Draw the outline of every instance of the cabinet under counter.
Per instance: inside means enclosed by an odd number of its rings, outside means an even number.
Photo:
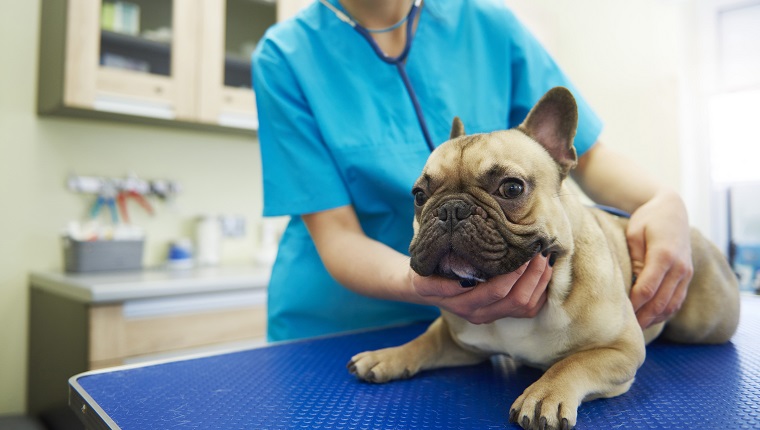
[[[68,377],[83,371],[143,361],[157,357],[173,357],[184,354],[247,345],[264,344],[266,332],[266,291],[270,270],[249,266],[177,270],[155,269],[130,272],[71,274],[58,271],[35,272],[30,275],[30,307],[27,400],[29,413],[40,416],[66,408]]]

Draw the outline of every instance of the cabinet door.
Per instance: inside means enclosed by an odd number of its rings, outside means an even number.
[[[170,119],[192,120],[195,114],[197,79],[197,47],[200,35],[198,29],[198,0],[68,0],[67,17],[64,102],[66,106]]]
[[[273,1],[259,0],[222,0],[202,3],[203,28],[202,49],[203,60],[200,64],[199,78],[201,85],[199,106],[199,117],[203,122],[248,129],[256,129],[258,125],[256,116],[255,99],[252,89],[251,76],[251,55],[257,44],[267,29],[276,22],[278,5]]]
[[[193,312],[181,312],[173,313],[169,310],[163,314],[137,318],[126,315],[124,303],[93,306],[89,308],[88,358],[89,370],[123,364],[126,359],[134,359],[141,356],[173,351],[180,352],[185,349],[216,345],[239,341],[264,341],[266,334],[266,309],[263,304],[255,305],[250,304]],[[209,293],[212,305],[215,296]]]

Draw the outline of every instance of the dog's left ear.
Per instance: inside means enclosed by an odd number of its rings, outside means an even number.
[[[449,140],[465,135],[465,131],[463,123],[457,115],[453,120]]]
[[[547,92],[531,110],[522,124],[518,128],[543,146],[557,163],[564,178],[577,163],[577,157],[573,142],[576,132],[578,120],[577,104],[571,92],[563,87],[555,87]]]

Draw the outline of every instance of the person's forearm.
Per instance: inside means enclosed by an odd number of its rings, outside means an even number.
[[[346,233],[329,241],[329,245],[320,247],[320,255],[329,272],[339,283],[356,292],[368,296],[383,299],[403,301],[415,301],[411,289],[411,280],[409,276],[409,258],[387,246],[364,235],[355,233]]]
[[[546,301],[546,291],[552,271],[547,257],[540,254],[514,272],[497,276],[472,288],[462,286],[459,281],[435,276],[424,277],[414,273],[409,266],[409,257],[365,235],[351,205],[322,212],[302,216],[326,268],[335,279],[345,287],[360,294],[376,298],[437,306],[476,324],[491,322],[504,317],[522,318],[535,316]]]
[[[304,215],[304,219],[324,264],[331,275],[345,287],[360,294],[376,298],[419,303],[421,299],[414,294],[409,276],[409,257],[404,255],[385,245],[366,236],[361,229],[351,207],[342,207],[321,214]]]
[[[656,182],[640,167],[631,162],[631,160],[611,150],[599,141],[591,149],[579,159],[579,163],[572,175],[573,179],[592,200],[597,203],[614,207],[632,213],[642,205],[652,199],[656,194],[666,192],[675,192]]]

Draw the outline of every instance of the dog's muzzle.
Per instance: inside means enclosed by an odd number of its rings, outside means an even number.
[[[417,233],[410,247],[411,265],[412,269],[422,276],[437,275],[452,279],[481,282],[495,276],[513,271],[529,260],[549,242],[536,234],[518,235],[510,233],[495,217],[489,216],[484,208],[460,194],[456,196],[451,196],[434,207],[428,205],[418,217],[419,224]]]
[[[483,233],[487,231],[483,217],[474,215],[477,211],[476,205],[461,198],[450,198],[425,213],[418,233],[410,248],[412,268],[418,273],[424,276],[435,274],[454,279],[464,279],[481,281],[486,278],[480,269],[483,249]]]

